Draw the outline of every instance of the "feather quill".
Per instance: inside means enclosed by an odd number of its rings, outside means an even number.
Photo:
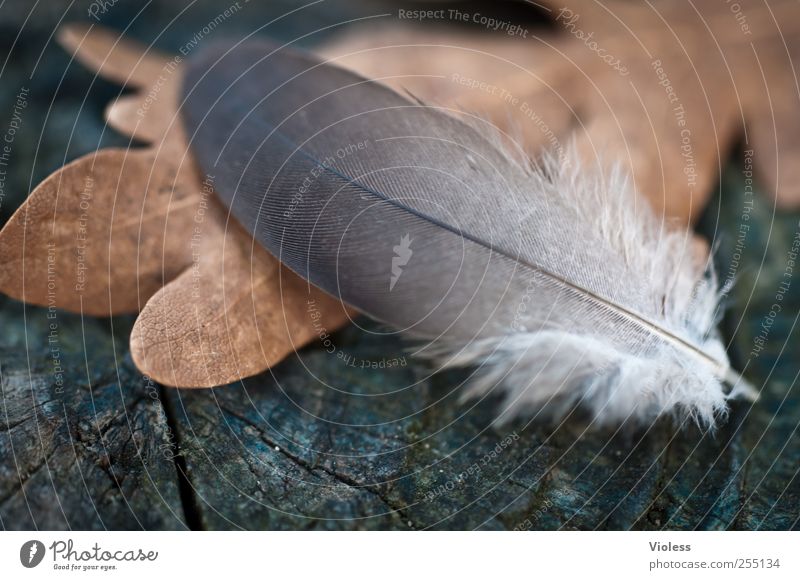
[[[200,167],[214,178],[215,189],[235,217],[273,254],[305,279],[365,313],[425,342],[419,351],[445,367],[476,367],[465,397],[504,393],[503,420],[524,412],[542,412],[558,418],[577,405],[589,410],[597,422],[650,421],[664,414],[687,416],[709,426],[727,409],[727,399],[753,392],[733,371],[714,326],[719,296],[713,274],[691,257],[689,233],[667,231],[620,172],[600,176],[583,171],[575,155],[546,157],[538,166],[504,146],[494,127],[468,116],[410,100],[384,86],[306,54],[253,39],[239,44],[215,43],[190,58],[184,83],[183,116]],[[724,379],[736,385],[726,391]]]

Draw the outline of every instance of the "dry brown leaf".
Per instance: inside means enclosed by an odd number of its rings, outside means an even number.
[[[350,318],[340,302],[311,286],[287,269],[261,247],[237,224],[229,222],[223,235],[224,223],[217,224],[212,235],[204,237],[199,243],[197,263],[151,298],[138,317],[131,336],[131,352],[136,365],[154,379],[164,384],[187,387],[211,387],[256,374],[279,362],[289,354],[315,339],[342,326]],[[214,200],[207,213],[210,220],[225,218],[226,210]]]
[[[146,300],[166,283],[180,274],[192,261],[191,239],[196,217],[204,202],[193,159],[185,155],[186,147],[179,123],[165,121],[164,103],[174,103],[176,92],[172,84],[159,85],[159,98],[136,109],[136,130],[149,126],[145,133],[158,145],[145,149],[106,149],[84,156],[61,168],[39,184],[0,232],[0,291],[25,301],[99,316],[140,311]],[[143,89],[154,82],[146,75],[162,75],[168,59],[100,27],[78,25],[61,28],[58,39],[83,62],[119,82],[129,81]],[[125,128],[133,128],[130,117],[115,124]]]
[[[57,40],[64,48],[85,66],[102,77],[117,84],[137,88],[149,88],[162,72],[170,58],[155,50],[121,35],[115,31],[97,25],[74,23],[60,27],[57,33]]]
[[[227,222],[227,211],[214,200],[210,178],[203,180],[191,157],[177,112],[181,59],[170,59],[98,26],[71,25],[61,29],[59,39],[82,62],[110,80],[138,87],[137,93],[121,97],[107,108],[107,121],[118,130],[152,145],[146,149],[102,150],[67,165],[40,184],[0,233],[0,290],[25,301],[96,315],[136,312],[149,297],[131,333],[131,353],[140,370],[165,384],[183,387],[212,387],[261,372],[318,336],[323,323],[328,333],[344,325],[350,316],[339,303],[284,268],[237,225]]]
[[[565,4],[550,2],[557,32],[523,37],[444,35],[440,31],[374,30],[347,38],[328,47],[324,53],[368,76],[393,77],[389,83],[407,88],[423,98],[446,101],[487,113],[494,122],[522,134],[528,147],[563,148],[574,137],[588,161],[620,163],[629,168],[638,188],[658,209],[685,222],[695,221],[706,205],[732,147],[743,135],[759,176],[779,204],[788,207],[800,204],[800,167],[792,161],[800,152],[800,93],[793,61],[799,56],[800,5],[790,0],[774,1],[713,2],[659,1],[645,4],[623,1],[568,0]],[[478,83],[455,86],[461,78]],[[465,54],[476,55],[472,62],[465,61]]]
[[[336,64],[350,69],[368,78],[379,79],[396,90],[409,93],[430,103],[473,112],[507,130],[512,138],[518,138],[530,152],[559,145],[556,138],[563,135],[574,121],[575,115],[556,91],[548,89],[544,75],[557,73],[559,69],[548,70],[553,62],[532,60],[532,41],[506,37],[453,31],[451,27],[421,27],[403,23],[352,31],[322,47],[321,54]],[[537,94],[536,102],[526,99],[526,94]],[[548,111],[546,119],[538,117],[544,109]],[[509,79],[513,80],[520,86],[511,86]],[[525,76],[524,81],[517,81],[520,74]]]
[[[173,155],[152,150],[105,149],[80,158],[51,175],[36,188],[0,232],[0,291],[27,302],[100,316],[138,311],[141,305],[167,281],[178,275],[191,261],[190,235],[198,200],[187,173],[196,173],[190,162],[179,166],[166,160]]]
[[[330,332],[339,328],[350,319],[340,303],[281,267],[276,259],[254,243],[251,236],[233,222],[226,222],[227,210],[210,196],[211,182],[201,183],[198,173],[193,171],[192,182],[197,201],[190,240],[191,266],[152,297],[137,318],[130,339],[132,357],[140,370],[161,383],[181,387],[213,387],[262,372],[319,335],[320,321],[310,317],[307,302],[312,301]],[[188,146],[177,116],[181,60],[160,58],[162,68],[148,67],[151,76],[138,93],[122,97],[107,108],[107,120],[119,131],[151,143],[168,142],[178,158],[188,157]],[[135,58],[130,47],[121,58],[121,62],[132,62]],[[85,57],[86,62],[97,62],[99,58]]]
[[[108,124],[121,133],[151,144],[158,144],[163,141],[176,152],[186,153],[185,141],[177,113],[180,84],[180,57],[170,57],[139,43],[121,36],[114,31],[96,25],[70,24],[60,28],[58,32],[59,43],[79,61],[102,77],[118,84],[139,89],[132,94],[122,96],[107,106],[106,117]]]

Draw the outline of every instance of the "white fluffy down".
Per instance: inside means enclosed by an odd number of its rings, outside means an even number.
[[[612,341],[560,324],[556,317],[540,331],[514,332],[501,336],[479,337],[468,343],[437,345],[432,356],[441,367],[477,367],[473,379],[464,392],[464,399],[502,393],[506,405],[498,419],[501,423],[521,414],[560,419],[576,407],[588,410],[597,425],[629,421],[642,425],[666,414],[712,428],[727,412],[727,399],[741,396],[753,398],[753,391],[742,382],[729,394],[721,381],[720,369],[669,344],[646,356],[614,347]],[[573,150],[564,158],[547,157],[539,168],[530,169],[531,189],[539,195],[547,196],[599,233],[610,252],[623,257],[626,270],[634,274],[608,282],[630,284],[642,299],[626,307],[643,315],[668,333],[696,346],[725,367],[730,363],[715,330],[719,309],[717,283],[703,256],[698,254],[691,231],[672,229],[654,215],[644,199],[637,197],[629,180],[619,170],[603,176],[584,170]]]
[[[649,422],[663,415],[671,415],[681,420],[688,416],[700,425],[711,426],[726,413],[726,395],[719,379],[704,365],[681,355],[676,351],[667,348],[658,358],[646,359],[625,353],[593,338],[557,331],[512,334],[498,340],[490,339],[472,342],[447,359],[447,366],[462,367],[478,366],[476,374],[461,397],[467,399],[501,391],[506,406],[498,416],[498,422],[503,423],[521,414],[538,414],[549,419],[560,419],[577,406],[589,411],[597,425],[621,423],[627,421],[638,423]]]

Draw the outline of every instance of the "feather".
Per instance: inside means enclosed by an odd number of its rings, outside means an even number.
[[[238,44],[214,43],[190,58],[184,83],[183,115],[193,151],[231,213],[273,254],[304,278],[366,314],[422,341],[418,353],[435,359],[441,367],[475,367],[464,398],[504,394],[503,421],[523,412],[560,417],[577,406],[587,409],[598,423],[651,420],[669,413],[712,426],[733,397],[752,395],[752,388],[733,372],[715,328],[718,294],[713,274],[690,257],[690,233],[667,231],[619,171],[604,176],[583,171],[575,155],[546,157],[537,165],[507,146],[492,126],[463,114],[411,101],[382,85],[300,52],[263,41],[248,41]],[[736,386],[728,392],[722,382],[727,378]]]

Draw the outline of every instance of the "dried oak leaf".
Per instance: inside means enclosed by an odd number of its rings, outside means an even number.
[[[178,275],[192,260],[186,236],[190,230],[197,200],[186,174],[195,172],[190,162],[180,165],[164,161],[176,153],[168,149],[106,149],[81,157],[57,171],[39,184],[0,232],[0,292],[30,303],[101,316],[139,311],[141,305],[166,282]]]
[[[106,109],[109,125],[150,145],[145,149],[103,150],[84,157],[59,170],[38,186],[0,234],[0,290],[24,300],[99,316],[138,311],[145,300],[131,336],[131,355],[140,370],[163,384],[181,387],[212,387],[261,372],[317,337],[323,327],[329,332],[343,325],[350,315],[338,301],[307,284],[282,266],[227,217],[227,212],[214,198],[209,176],[203,179],[194,163],[177,113],[180,78],[180,59],[166,57],[98,26],[68,25],[59,31],[59,41],[79,60],[105,78],[137,89],[134,94],[121,97]],[[314,317],[307,311],[313,300]]]
[[[198,210],[197,170],[192,160],[184,155],[185,147],[177,125],[167,132],[160,122],[158,127],[164,138],[156,145],[143,149],[105,149],[83,156],[55,172],[37,186],[0,232],[0,291],[27,302],[100,316],[139,311],[146,300],[191,263],[192,255],[188,241],[194,227],[193,218]],[[110,79],[140,89],[147,87],[168,62],[166,56],[144,50],[103,28],[63,27],[59,32],[59,41],[85,63]],[[139,118],[141,127],[153,126],[149,110]],[[162,96],[162,102],[174,102],[176,96],[168,87]]]
[[[523,140],[526,147],[559,149],[574,139],[589,163],[620,163],[629,169],[637,187],[657,209],[685,223],[696,220],[704,208],[733,147],[742,140],[765,191],[772,193],[778,206],[795,207],[800,203],[800,166],[792,161],[800,152],[800,95],[795,60],[800,52],[800,4],[791,0],[744,0],[735,4],[714,1],[666,0],[641,3],[618,0],[568,0],[562,4],[547,0],[555,30],[524,30],[522,35],[452,33],[446,28],[415,27],[407,24],[349,34],[325,48],[325,55],[369,77],[379,77],[422,98],[457,105],[481,113]]]

